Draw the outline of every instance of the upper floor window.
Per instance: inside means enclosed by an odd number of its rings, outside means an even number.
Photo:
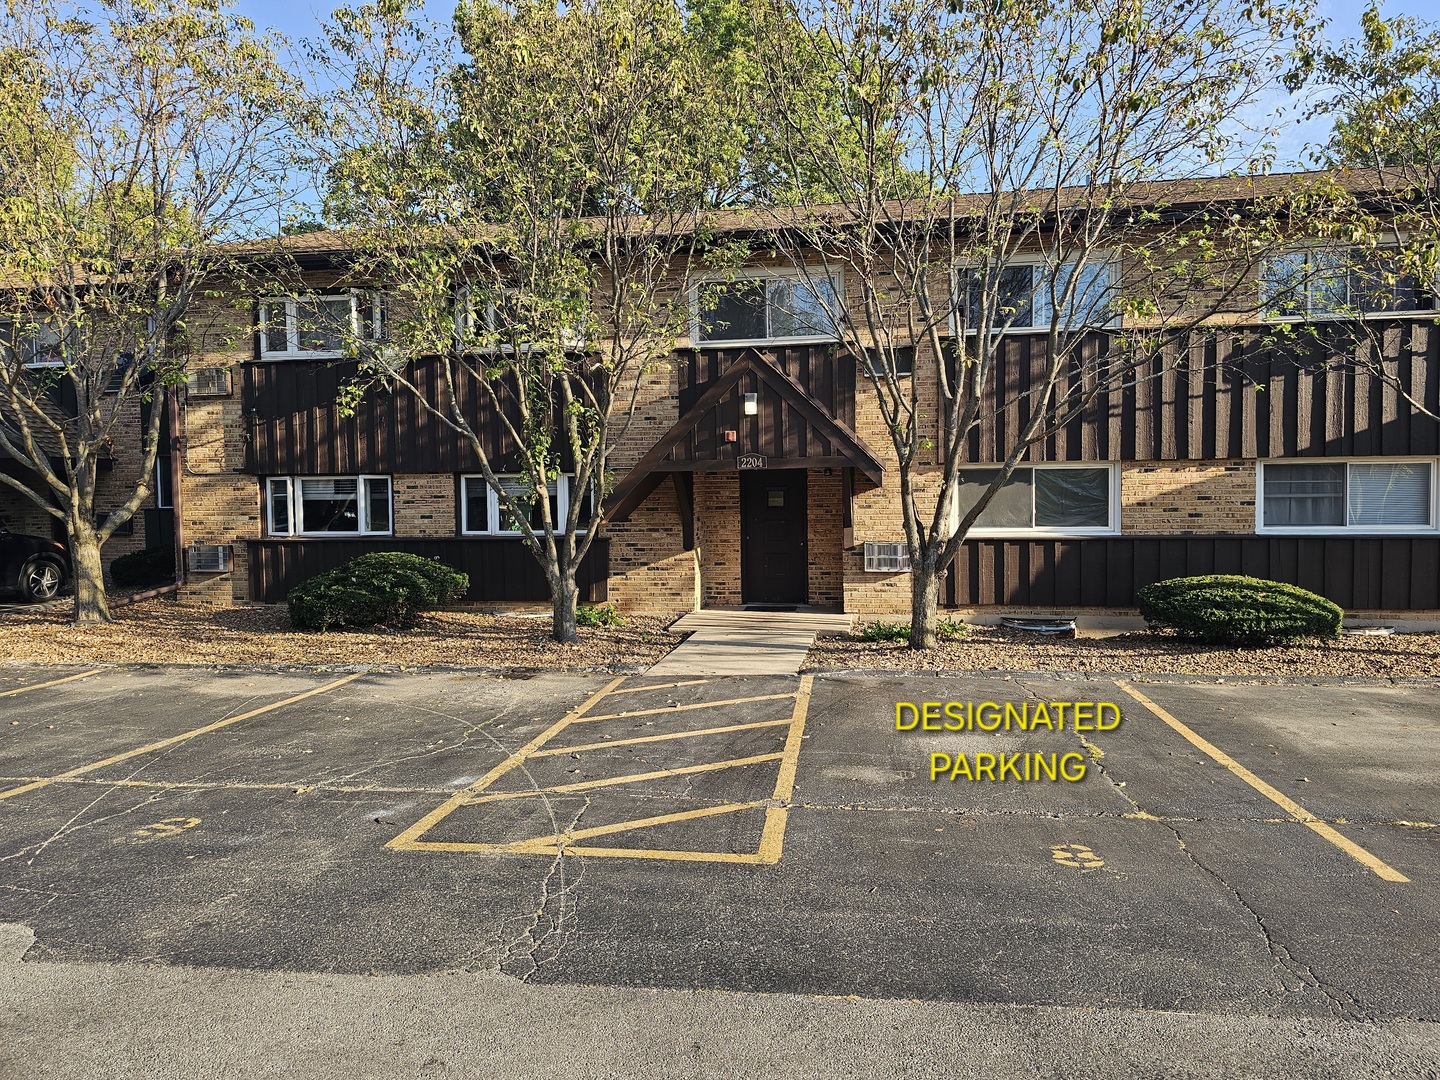
[[[1054,320],[1056,302],[1062,305],[1058,322],[1062,329],[1110,326],[1115,320],[1112,264],[1102,260],[1063,264],[1053,269],[1041,259],[1029,259],[986,270],[972,267],[960,270],[957,277],[957,327],[973,333],[980,318],[987,289],[995,291],[989,316],[989,330],[1048,330]]]
[[[344,477],[270,477],[266,483],[268,527],[270,535],[291,536],[348,534],[388,534],[393,533],[390,477],[361,475]]]
[[[1104,535],[1119,532],[1118,466],[1104,463],[1079,465],[1045,464],[1017,467],[992,498],[971,529],[971,536],[1044,535]],[[993,466],[961,469],[953,521],[959,523],[1001,471]]]
[[[1433,310],[1436,296],[1413,275],[1399,273],[1393,254],[1359,249],[1336,250],[1317,247],[1282,253],[1262,260],[1259,275],[1261,304],[1268,317],[1297,319],[1354,317],[1375,314]]]
[[[892,346],[888,349],[867,349],[862,357],[861,364],[866,376],[884,379],[891,371],[898,378],[905,378],[914,374],[915,349],[914,345]]]
[[[522,535],[523,526],[513,513],[505,508],[481,475],[467,475],[461,477],[461,533],[477,535]],[[506,493],[516,502],[532,532],[544,533],[543,511],[534,489],[525,479],[519,476],[496,476]],[[572,498],[576,498],[573,476],[563,475],[549,482],[547,489],[552,528],[561,532],[568,515]],[[587,529],[595,513],[593,487],[578,496],[582,501],[579,518],[580,531]]]
[[[1422,531],[1436,528],[1435,505],[1436,464],[1433,460],[1262,462],[1259,469],[1259,527],[1263,530],[1310,531]]]
[[[694,338],[697,344],[725,345],[778,342],[832,341],[840,337],[834,318],[838,312],[839,288],[835,280],[820,274],[775,274],[743,277],[729,282],[697,282],[692,296],[697,314]]]
[[[344,355],[349,341],[357,337],[380,338],[382,331],[382,308],[376,297],[358,292],[330,294],[266,299],[260,303],[259,329],[262,358],[306,357],[311,358],[336,358]]]
[[[546,337],[534,312],[527,314],[519,289],[506,288],[498,295],[482,297],[464,288],[457,295],[457,332],[464,347],[493,352],[508,352],[518,349],[522,354],[531,351],[543,352],[544,347],[537,342]],[[564,350],[583,350],[585,338],[578,326],[564,326],[557,336]]]
[[[0,323],[0,348],[17,363],[32,369],[60,367],[65,365],[64,346],[61,332],[47,320],[35,323],[25,324],[10,322]]]

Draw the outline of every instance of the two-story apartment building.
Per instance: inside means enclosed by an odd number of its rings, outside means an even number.
[[[1360,310],[1318,276],[1287,304],[1197,338],[1183,366],[1154,371],[1099,396],[1066,428],[1037,444],[973,529],[942,589],[942,604],[959,612],[1125,612],[1147,582],[1196,573],[1241,573],[1295,583],[1326,595],[1354,614],[1440,621],[1440,347],[1434,291],[1414,288],[1375,311]],[[861,364],[820,321],[804,319],[806,283],[787,261],[762,251],[740,273],[723,318],[697,305],[691,337],[644,379],[635,419],[612,457],[616,477],[601,536],[582,571],[582,598],[655,613],[747,605],[810,605],[876,616],[907,612],[910,586],[892,545],[903,540],[894,452]],[[335,397],[353,370],[337,339],[313,328],[330,320],[383,333],[371,293],[346,286],[344,234],[315,233],[288,241],[303,283],[292,295],[232,298],[201,316],[235,324],[192,360],[189,387],[173,426],[172,483],[164,491],[184,544],[195,554],[182,595],[205,603],[281,602],[296,583],[368,550],[405,550],[438,557],[470,574],[472,601],[502,607],[546,600],[545,583],[523,540],[488,495],[471,448],[404,392],[371,394],[352,417],[341,416]],[[982,417],[971,437],[961,501],[990,476],[1013,418],[1003,410]],[[1042,318],[1023,314],[1008,331],[997,384],[1024,384],[1043,348]],[[1374,346],[1387,351],[1416,404],[1345,357]],[[906,379],[935,380],[938,360],[921,342],[905,355]],[[1275,345],[1273,324],[1289,320],[1314,326],[1302,353]],[[1086,332],[1101,351],[1126,328],[1118,321]],[[551,494],[557,505],[582,496],[561,476]],[[503,473],[507,448],[495,433],[492,454]],[[1237,205],[1249,197],[1245,185],[1231,183]]]

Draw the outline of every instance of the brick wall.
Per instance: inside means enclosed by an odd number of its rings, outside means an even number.
[[[1255,461],[1209,461],[1178,463],[1129,463],[1121,467],[1121,531],[1127,534],[1251,534],[1255,533],[1256,469]]]
[[[810,604],[818,606],[841,607],[845,600],[843,553],[842,547],[844,511],[843,500],[843,479],[840,469],[811,469],[807,475],[808,507],[808,555],[809,565],[808,598]]]
[[[395,534],[402,537],[427,538],[451,537],[457,534],[458,524],[456,509],[456,480],[452,474],[397,474],[392,477],[393,525]]]
[[[624,611],[672,613],[695,610],[699,605],[699,573],[695,551],[684,551],[676,491],[668,478],[634,513],[628,522],[617,522],[609,525],[610,559],[609,599]]]
[[[699,553],[702,605],[706,607],[732,607],[742,604],[741,574],[740,484],[738,472],[695,473],[696,536]]]

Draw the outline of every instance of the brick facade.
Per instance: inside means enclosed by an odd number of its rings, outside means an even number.
[[[1254,460],[1171,463],[1142,462],[1121,466],[1121,531],[1127,534],[1253,534],[1256,524],[1257,472]]]

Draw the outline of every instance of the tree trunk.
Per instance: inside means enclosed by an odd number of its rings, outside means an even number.
[[[93,529],[88,522],[78,527],[74,521],[67,521],[67,527],[74,582],[74,623],[95,623],[111,621],[104,579],[100,545]]]
[[[578,641],[577,618],[578,590],[573,571],[562,570],[558,576],[558,580],[552,588],[553,606],[553,623],[552,636],[555,641],[564,644],[570,644]]]
[[[927,558],[913,564],[911,577],[912,605],[909,647],[913,649],[933,649],[937,642],[935,626],[938,615],[939,575],[936,571],[934,561]]]

